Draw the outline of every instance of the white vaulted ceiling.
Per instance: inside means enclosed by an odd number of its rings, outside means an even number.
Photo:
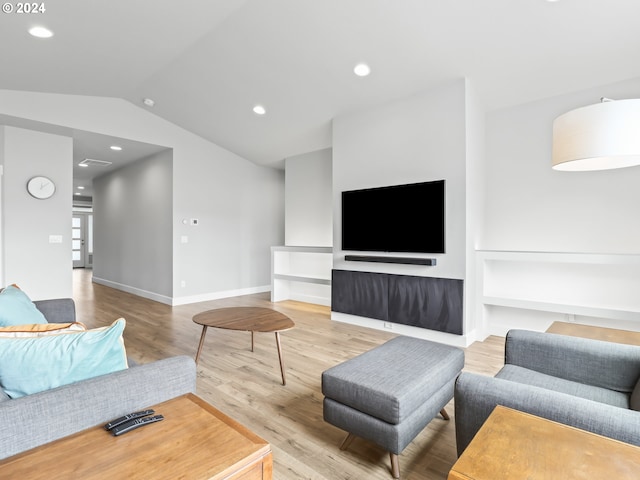
[[[142,99],[148,97],[156,101],[152,112],[258,164],[276,166],[286,157],[331,146],[331,121],[336,115],[411,95],[455,78],[469,77],[489,110],[640,76],[640,1],[632,0],[357,0],[48,0],[44,14],[4,14],[0,15],[0,88],[69,94],[120,97],[144,108]],[[37,23],[52,29],[55,35],[47,40],[32,38],[26,30]],[[357,62],[370,64],[372,75],[360,79],[352,73]],[[251,111],[255,104],[265,105],[267,114],[259,117]]]

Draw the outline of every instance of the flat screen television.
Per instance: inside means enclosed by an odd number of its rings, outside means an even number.
[[[445,180],[348,191],[342,192],[342,250],[353,251],[402,252],[407,253],[445,253]]]

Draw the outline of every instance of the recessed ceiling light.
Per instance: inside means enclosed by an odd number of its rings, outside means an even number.
[[[253,108],[253,112],[258,115],[264,115],[266,112],[266,110],[264,106],[260,105],[255,105]]]
[[[82,190],[86,188],[83,186],[80,186],[76,187],[80,190]]]
[[[358,76],[362,77],[367,76],[370,74],[371,70],[369,66],[367,64],[363,63],[358,63],[354,68],[354,73]]]
[[[87,167],[90,166],[86,163],[79,163],[78,166],[81,167]]]
[[[155,101],[149,98],[144,98],[143,101],[144,105],[148,106],[149,107],[154,107],[155,103]]]
[[[50,30],[44,27],[38,26],[29,29],[29,33],[33,36],[40,38],[49,38],[53,36],[53,32]]]
[[[76,193],[74,194],[78,196],[82,194],[79,192],[74,192]]]
[[[110,149],[116,151],[121,151],[122,149],[122,147],[116,145],[112,145],[111,147],[110,145]]]

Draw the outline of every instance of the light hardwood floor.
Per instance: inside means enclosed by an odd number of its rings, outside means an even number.
[[[293,301],[271,303],[266,293],[172,307],[90,282],[91,270],[76,269],[74,273],[74,296],[78,319],[91,328],[106,325],[123,316],[127,321],[124,335],[127,354],[140,364],[179,354],[195,356],[202,328],[191,321],[192,316],[207,309],[232,306],[267,306],[288,315],[296,324],[295,328],[281,334],[288,385],[282,386],[274,334],[256,334],[255,351],[251,352],[250,333],[209,329],[198,367],[197,394],[271,443],[274,460],[274,480],[310,479],[325,480],[358,479],[391,480],[388,454],[366,440],[356,439],[347,451],[340,451],[339,446],[346,433],[324,422],[322,416],[321,373],[328,368],[383,343],[396,335],[391,333],[330,321],[330,308]],[[420,480],[445,479],[456,458],[453,407],[452,401],[447,408],[452,417],[449,422],[437,417],[400,455],[401,478]],[[465,350],[465,370],[492,375],[504,364],[504,338],[490,337],[484,342],[477,342]]]

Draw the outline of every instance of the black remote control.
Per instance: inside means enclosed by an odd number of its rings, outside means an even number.
[[[105,430],[111,430],[115,427],[123,424],[131,420],[146,416],[151,415],[155,413],[155,411],[151,409],[148,410],[140,411],[125,415],[110,422],[104,425]]]
[[[111,429],[112,435],[117,436],[126,433],[142,426],[160,421],[164,419],[163,415],[156,415],[154,416],[149,416],[141,418],[137,418],[124,423]]]

